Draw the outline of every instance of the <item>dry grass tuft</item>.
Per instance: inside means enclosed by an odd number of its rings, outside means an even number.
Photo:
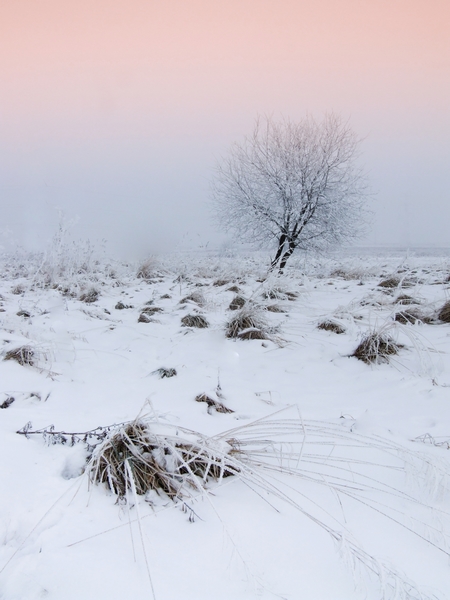
[[[28,365],[29,366],[35,366],[35,361],[36,355],[34,350],[29,346],[25,345],[8,351],[5,355],[3,360],[14,360],[22,366]]]
[[[406,294],[400,294],[395,300],[396,304],[407,305],[416,305],[420,304],[420,302],[412,297]]]
[[[190,495],[190,490],[199,490],[202,486],[197,477],[202,478],[204,483],[210,478],[217,479],[238,473],[232,457],[233,446],[228,445],[227,451],[216,453],[200,440],[192,441],[175,436],[158,435],[152,432],[148,423],[138,420],[122,426],[118,431],[110,433],[103,443],[96,447],[87,467],[90,480],[95,483],[103,483],[120,498],[126,499],[129,492],[135,492],[139,495],[143,495],[152,490],[165,493],[173,500],[182,498],[185,492]]]
[[[415,311],[410,310],[406,310],[395,313],[393,318],[395,322],[398,322],[402,324],[415,324],[422,319],[420,317]]]
[[[156,262],[154,258],[149,258],[140,265],[137,271],[136,275],[138,279],[142,279],[148,282],[151,282],[152,278],[157,275],[156,270]]]
[[[139,315],[138,319],[138,323],[155,323],[160,322],[155,319],[151,318],[151,316],[144,312],[143,312]]]
[[[381,281],[378,285],[378,287],[386,288],[391,289],[396,288],[398,287],[400,283],[400,279],[396,277],[390,277],[386,279]]]
[[[219,279],[218,279],[213,282],[213,286],[218,287],[220,287],[226,285],[231,282],[229,280]]]
[[[245,305],[246,301],[243,297],[236,295],[230,303],[229,307],[229,310],[238,310],[242,308]]]
[[[201,292],[193,292],[193,293],[181,299],[179,303],[180,304],[194,303],[201,307],[205,306],[206,302],[204,296]]]
[[[338,334],[344,334],[346,330],[345,329],[342,325],[335,321],[329,320],[325,320],[321,322],[317,325],[318,329],[332,332]]]
[[[15,314],[18,316],[20,316],[26,318],[30,318],[31,316],[31,315],[28,311],[22,310],[19,311]]]
[[[201,403],[206,403],[208,407],[208,412],[210,413],[212,409],[215,409],[217,412],[226,414],[235,412],[221,403],[211,398],[207,394],[203,393],[196,396],[195,401]]]
[[[199,328],[208,328],[209,324],[207,320],[201,315],[195,315],[189,314],[181,319],[182,326],[188,327]]]
[[[269,339],[267,335],[263,330],[255,328],[250,328],[240,332],[237,336],[237,339],[244,340],[265,340]]]
[[[94,288],[92,288],[86,292],[83,293],[79,296],[79,300],[86,303],[93,303],[97,301],[100,295],[98,291]]]
[[[131,305],[127,305],[120,301],[115,305],[115,309],[118,310],[130,309],[134,307]]]
[[[450,323],[450,301],[447,301],[440,310],[438,314],[438,318],[442,321],[446,323]]]
[[[235,285],[232,286],[226,289],[226,291],[232,292],[236,294],[238,294],[240,291],[239,287]]]
[[[298,293],[284,290],[280,288],[273,288],[263,293],[263,298],[267,299],[276,300],[288,300],[293,301],[298,298]]]
[[[11,396],[8,396],[0,405],[0,409],[5,409],[9,407],[15,400],[15,398]]]
[[[269,305],[265,307],[265,310],[269,311],[267,312],[278,313],[285,313],[286,311],[281,307],[279,305],[273,304],[274,305]]]
[[[163,309],[159,307],[153,306],[147,306],[141,310],[141,314],[153,315],[157,313],[162,313],[163,311]]]
[[[25,291],[25,287],[21,284],[19,284],[12,288],[11,293],[15,295],[23,295]]]
[[[164,378],[169,378],[173,377],[177,375],[177,371],[173,368],[168,368],[162,367],[152,372],[152,374],[158,374],[162,380]]]
[[[367,364],[376,364],[389,362],[389,357],[398,354],[400,349],[404,347],[403,346],[395,342],[390,336],[383,332],[372,331],[365,335],[351,356],[355,357]]]
[[[256,307],[251,305],[247,305],[240,309],[237,313],[227,324],[226,329],[226,337],[233,339],[267,339],[266,330],[267,332],[267,324],[262,315],[262,312]],[[259,335],[263,335],[266,337],[256,337]],[[248,333],[250,330],[252,334]]]

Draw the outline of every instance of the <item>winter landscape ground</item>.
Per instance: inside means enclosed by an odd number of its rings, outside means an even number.
[[[180,255],[136,265],[95,261],[87,248],[78,253],[60,244],[53,253],[33,258],[19,253],[3,257],[0,284],[0,456],[0,596],[1,600],[146,598],[160,600],[239,600],[281,598],[290,600],[439,599],[449,598],[450,350],[450,257],[442,253],[350,253],[293,262],[284,275],[267,275],[267,257]]]

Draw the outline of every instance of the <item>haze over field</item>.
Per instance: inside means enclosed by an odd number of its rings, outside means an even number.
[[[194,248],[221,242],[209,219],[207,206],[209,181],[216,158],[226,153],[231,143],[250,133],[257,113],[301,119],[309,112],[320,118],[329,109],[343,115],[363,139],[361,160],[368,170],[374,192],[375,222],[367,244],[448,245],[448,203],[450,188],[447,172],[450,155],[450,37],[450,5],[447,0],[409,0],[365,2],[358,0],[229,0],[225,2],[168,0],[163,3],[139,0],[56,1],[58,0],[0,2],[0,192],[2,199],[1,245],[17,242],[31,248],[43,246],[54,232],[58,217],[57,206],[79,221],[74,231],[76,237],[106,238],[117,253],[138,255],[183,245]]]

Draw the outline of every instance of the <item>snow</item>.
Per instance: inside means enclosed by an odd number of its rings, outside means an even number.
[[[449,586],[449,452],[450,326],[435,319],[433,323],[401,324],[393,321],[398,294],[407,294],[421,303],[415,307],[434,316],[449,297],[448,259],[443,256],[339,255],[325,260],[295,261],[285,274],[262,281],[266,263],[259,257],[185,256],[150,262],[154,275],[148,280],[136,278],[137,268],[124,265],[99,265],[82,275],[71,272],[45,280],[31,259],[5,257],[0,282],[0,352],[30,345],[34,353],[32,366],[11,360],[0,360],[0,405],[10,397],[15,400],[0,411],[0,599],[7,600],[144,597],[159,600],[282,598],[290,600],[345,600],[446,597]],[[208,444],[219,454],[227,452],[229,436],[249,439],[258,430],[269,446],[261,455],[278,473],[253,462],[248,475],[227,477],[194,490],[184,503],[154,492],[122,502],[104,485],[89,484],[85,469],[87,450],[85,444],[48,444],[51,436],[16,434],[30,421],[32,431],[54,426],[56,431],[81,432],[134,420],[139,415],[147,415],[155,430],[172,435],[215,436]],[[233,285],[264,310],[269,340],[226,339],[225,324],[236,313],[227,309],[235,294],[227,289]],[[351,356],[363,334],[383,328],[404,348],[387,362],[369,365]],[[183,315],[202,313],[211,325],[206,330],[182,327]],[[194,399],[202,392],[234,411],[223,414]],[[407,288],[384,290],[376,285],[385,277],[398,274]],[[334,319],[347,330],[340,335],[316,328],[323,319]],[[139,314],[149,301],[160,309],[149,323],[138,323]],[[78,297],[93,287],[101,293],[97,301],[85,304]],[[206,306],[179,301],[194,292],[202,292]],[[176,369],[176,376],[160,378],[157,368]],[[275,303],[285,311],[277,314],[263,308]],[[368,569],[354,557],[360,550]],[[267,291],[275,292],[276,299],[263,299]],[[119,301],[133,308],[115,309]],[[21,310],[31,313],[29,318],[16,315]],[[370,568],[385,572],[381,579]]]

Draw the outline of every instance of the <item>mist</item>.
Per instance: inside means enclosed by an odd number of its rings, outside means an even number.
[[[450,43],[447,33],[450,11],[448,3],[379,2],[370,6],[353,0],[315,2],[232,0],[223,6],[199,0],[188,4],[176,0],[160,6],[139,0],[89,3],[80,1],[74,7],[51,0],[36,5],[30,0],[19,1],[0,7],[0,76],[3,84],[0,100],[0,192],[2,200],[1,246],[18,244],[30,249],[42,249],[55,232],[61,212],[72,222],[72,236],[106,244],[111,252],[127,258],[189,248],[218,248],[228,239],[213,227],[208,200],[214,165],[233,143],[251,132],[257,113],[301,119],[309,112],[319,119],[327,110],[342,114],[361,138],[361,163],[367,170],[373,195],[370,202],[374,217],[371,230],[362,245],[448,246],[448,228],[450,183],[446,172],[450,155]]]

